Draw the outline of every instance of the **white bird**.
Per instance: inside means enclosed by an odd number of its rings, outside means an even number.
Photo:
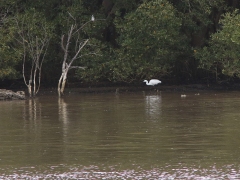
[[[148,85],[153,86],[161,83],[161,81],[157,79],[152,79],[148,82],[147,80],[142,81],[147,83],[145,84]]]
[[[95,19],[94,15],[92,15],[91,20],[91,21],[95,21]]]
[[[182,94],[181,97],[181,98],[185,98],[187,95],[186,94]]]

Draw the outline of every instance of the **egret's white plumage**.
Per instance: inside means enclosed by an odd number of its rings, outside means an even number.
[[[157,79],[152,79],[148,82],[147,80],[142,81],[147,83],[145,84],[148,85],[153,86],[161,83],[161,81]]]
[[[95,19],[94,15],[92,15],[91,20],[91,21],[95,21]]]

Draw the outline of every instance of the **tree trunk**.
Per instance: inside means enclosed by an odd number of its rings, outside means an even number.
[[[63,96],[65,94],[63,93],[65,88],[66,83],[67,75],[69,69],[65,69],[64,73],[63,71],[62,74],[59,80],[58,87],[58,93],[59,97]]]
[[[31,99],[32,95],[32,88],[30,83],[27,85],[28,89],[29,96]]]

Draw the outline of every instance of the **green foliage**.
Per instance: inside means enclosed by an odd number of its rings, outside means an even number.
[[[31,9],[27,11],[26,11],[22,14],[18,14],[16,17],[17,32],[20,36],[15,38],[20,42],[21,45],[23,43],[20,41],[24,41],[27,45],[28,49],[28,51],[32,57],[31,52],[33,50],[38,54],[40,53],[40,49],[37,49],[40,43],[41,45],[45,39],[49,40],[53,35],[53,25],[49,22],[46,19],[43,13],[39,12],[38,13],[35,9]]]
[[[5,38],[0,35],[0,42],[1,40],[0,47],[0,79],[13,79],[18,78],[20,77],[19,73],[20,74],[16,69],[17,64],[18,66],[19,61],[21,62],[20,56],[17,52],[10,48],[9,41],[8,42],[3,40]]]
[[[53,35],[53,27],[52,23],[48,22],[45,17],[43,13],[37,11],[33,8],[28,10],[21,14],[17,14],[13,21],[16,25],[16,33],[15,38],[17,43],[14,48],[21,53],[21,57],[24,69],[23,74],[24,80],[26,84],[25,77],[27,77],[31,80],[34,76],[34,81],[36,77],[33,72],[36,71],[39,73],[39,80],[41,77],[42,65],[48,48],[49,42]]]
[[[201,27],[205,27],[210,26],[217,22],[214,21],[218,21],[219,17],[220,16],[222,11],[227,10],[227,4],[225,0],[211,0],[213,1],[205,0],[184,0],[180,1],[170,0],[168,1],[172,2],[178,11],[179,17],[180,15],[183,19],[184,31],[188,33],[197,33],[197,32],[202,30]]]
[[[20,53],[12,48],[13,43],[15,35],[15,30],[14,26],[12,26],[10,22],[11,20],[11,16],[9,15],[12,9],[11,8],[12,3],[13,5],[13,1],[1,1],[0,6],[1,4],[0,15],[0,79],[11,79],[20,78],[19,73],[16,69],[17,66],[20,61],[21,63],[20,54]]]
[[[181,24],[181,19],[177,17],[175,8],[165,0],[157,0],[153,1],[147,2],[139,6],[136,11],[128,14],[122,20],[120,16],[116,18],[115,24],[120,35],[118,41],[122,48],[114,50],[116,57],[112,73],[111,81],[127,81],[129,82],[145,78],[149,78],[162,76],[168,74],[171,70],[175,61],[178,60],[178,56],[184,52],[186,39],[180,32]]]
[[[82,81],[90,82],[97,81],[129,82],[141,80],[147,78],[160,78],[167,75],[174,77],[188,78],[193,76],[198,65],[202,68],[208,70],[212,70],[232,76],[239,76],[239,28],[239,17],[238,12],[231,13],[236,6],[229,0],[183,0],[179,1],[173,0],[106,0],[102,1],[88,0],[73,0],[69,1],[63,0],[34,0],[0,0],[0,79],[21,77],[22,59],[23,47],[15,41],[19,38],[19,34],[31,32],[33,36],[42,37],[42,31],[40,27],[44,24],[52,40],[49,45],[49,52],[46,56],[43,66],[42,73],[43,79],[55,84],[61,72],[61,62],[64,54],[61,48],[61,36],[68,33],[70,25],[75,24],[80,27],[84,25],[79,34],[72,39],[70,46],[69,58],[74,54],[74,42],[85,39],[90,39],[88,44],[81,52],[83,56],[76,61],[74,65],[87,66],[86,70],[81,70],[77,71],[77,77]],[[15,19],[19,19],[19,27],[22,27],[22,32],[18,31]],[[90,21],[92,13],[97,20],[93,22]],[[27,59],[30,60],[31,54],[28,50]],[[220,21],[219,20],[223,13],[226,13]],[[32,41],[33,45],[37,41]],[[224,27],[220,30],[221,25]],[[29,42],[28,38],[24,39]],[[4,16],[7,11],[7,16]]]
[[[176,59],[182,52],[185,47],[184,46],[178,47],[185,38],[178,33],[181,26],[181,19],[177,18],[173,6],[165,1],[157,1],[155,2],[145,3],[138,7],[137,11],[127,14],[122,20],[122,15],[120,11],[116,13],[117,17],[115,19],[114,23],[117,29],[119,35],[118,42],[121,47],[116,49],[111,47],[108,43],[102,43],[97,45],[99,48],[101,56],[91,56],[88,62],[82,63],[89,67],[84,71],[78,71],[78,77],[85,81],[98,81],[102,80],[126,82],[130,82],[147,77],[159,76],[168,74]],[[93,23],[93,26],[98,26],[98,24]],[[100,27],[97,29],[101,29],[101,25]]]
[[[236,11],[232,13],[226,13],[220,21],[220,24],[222,24],[222,30],[219,31],[211,36],[211,38],[209,42],[209,46],[205,47],[201,50],[199,50],[196,54],[196,58],[200,59],[200,67],[209,70],[215,67],[220,67],[221,72],[229,76],[236,76],[240,77],[240,50],[239,52],[240,46],[240,34],[239,30],[240,26],[240,16],[239,11]]]
[[[80,65],[83,65],[87,67],[85,70],[77,70],[77,72],[76,77],[85,82],[97,82],[107,80],[111,66],[110,65],[112,60],[111,53],[111,48],[108,44],[100,42],[100,41],[94,38],[90,38],[90,43],[86,45],[82,52],[82,58],[78,61],[76,62]]]

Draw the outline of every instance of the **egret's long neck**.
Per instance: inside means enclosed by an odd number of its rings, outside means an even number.
[[[149,83],[150,82],[146,81],[146,84],[149,85]]]

